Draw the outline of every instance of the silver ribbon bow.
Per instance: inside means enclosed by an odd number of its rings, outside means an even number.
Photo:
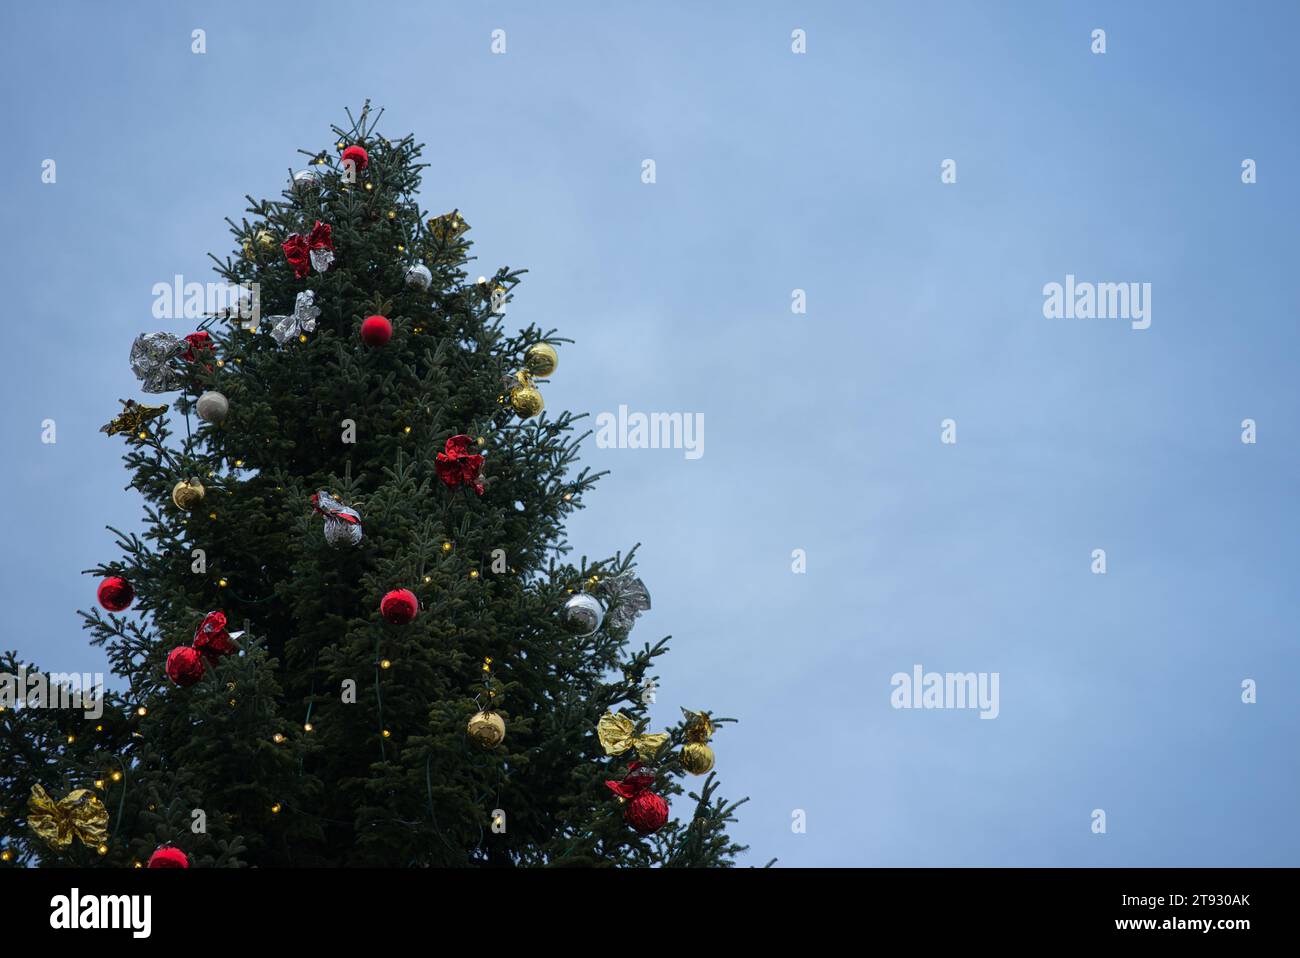
[[[313,507],[324,516],[326,541],[333,545],[355,545],[361,540],[363,533],[360,512],[344,505],[324,490],[319,490],[313,498]]]
[[[178,370],[173,367],[172,361],[180,357],[189,346],[186,342],[166,332],[140,333],[133,342],[130,351],[130,364],[133,372],[142,382],[142,390],[147,393],[161,393],[182,388],[182,378]]]
[[[595,587],[608,611],[605,621],[605,628],[623,631],[630,630],[639,614],[651,608],[651,600],[644,583],[629,571],[602,579]]]
[[[293,313],[289,315],[268,317],[268,321],[272,323],[271,336],[282,347],[290,338],[295,338],[302,333],[314,331],[317,319],[321,312],[320,308],[314,305],[314,290],[304,290],[296,295]]]

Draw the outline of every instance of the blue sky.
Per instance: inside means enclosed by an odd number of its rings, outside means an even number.
[[[276,195],[299,149],[329,145],[328,126],[367,97],[386,108],[384,131],[430,142],[422,205],[465,213],[483,268],[528,267],[509,314],[571,335],[546,396],[549,409],[703,413],[706,452],[586,448],[585,463],[612,471],[569,530],[577,551],[599,557],[636,542],[654,604],[634,636],[674,635],[654,716],[667,724],[679,704],[740,718],[714,741],[725,792],[752,797],[736,830],[757,863],[776,856],[786,865],[1300,865],[1296,695],[1297,404],[1295,35],[1300,15],[1292,4],[887,3],[590,5],[321,3],[7,4],[0,15],[0,80],[8,122],[0,265],[9,314],[0,495],[8,505],[8,547],[0,554],[3,642],[53,669],[101,669],[73,610],[93,602],[93,582],[78,572],[114,553],[106,522],[131,529],[141,515],[114,442],[98,433],[121,397],[139,395],[126,356],[133,335],[150,328],[153,283],[210,276],[206,254],[231,248],[223,217],[241,215],[245,194]],[[1042,286],[1070,274],[1082,281],[1151,283],[1151,325],[1044,318]],[[925,670],[999,673],[1000,714],[891,708],[892,674]],[[194,28],[206,30],[207,54],[189,52]],[[1242,159],[1258,163],[1258,183],[1241,183]],[[957,421],[957,443],[940,442],[941,420]],[[507,53],[490,53],[490,32],[505,29]],[[807,54],[790,52],[793,29],[807,31]],[[1244,418],[1257,421],[1258,443],[1240,442]],[[40,443],[45,418],[57,420],[57,444]],[[1106,54],[1089,52],[1093,29],[1106,30]],[[57,184],[40,182],[44,159],[57,160]],[[940,163],[956,160],[957,183],[940,183]],[[1107,574],[1090,572],[1095,548],[1107,550]],[[1245,678],[1258,682],[1258,703],[1240,701]],[[807,313],[790,312],[793,289],[806,290]],[[793,549],[806,550],[807,573],[791,572]],[[645,158],[656,160],[657,183],[640,182]],[[1108,817],[1104,836],[1089,829],[1096,808]]]

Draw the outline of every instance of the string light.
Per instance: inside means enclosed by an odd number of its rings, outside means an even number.
[[[70,733],[67,737],[67,744],[74,744],[76,740],[76,736]]]
[[[136,712],[137,716],[142,717],[146,716],[148,713],[148,708],[142,705],[136,708]]]
[[[94,787],[99,790],[103,790],[105,787],[105,781],[102,779],[97,779],[94,783]]]
[[[111,780],[114,782],[120,782],[123,777],[122,772],[115,770],[110,775]]]
[[[280,733],[275,733],[273,736],[273,742],[277,744],[282,744],[285,740],[285,736]]]
[[[6,849],[0,853],[0,862],[9,863],[13,858],[12,852]]]
[[[452,543],[445,541],[442,544],[441,548],[444,553],[450,552],[452,549]]]
[[[478,570],[471,570],[469,574],[469,578],[476,579],[480,576]]]
[[[304,732],[310,733],[314,731],[314,727],[312,723],[308,722],[303,725]]]
[[[270,811],[274,814],[279,814],[282,808],[281,804],[277,802],[271,806]]]
[[[100,856],[104,856],[108,854],[109,849],[106,844],[101,844],[97,847],[97,851]]]
[[[380,663],[380,667],[385,670],[390,669],[392,664],[390,660],[386,659],[382,659]]]
[[[227,587],[228,583],[225,578],[220,578],[218,582],[219,587],[223,588]]]
[[[382,732],[382,737],[386,739],[391,737],[391,732],[385,728]]]

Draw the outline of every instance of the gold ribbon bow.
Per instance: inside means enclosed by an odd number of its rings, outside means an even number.
[[[98,797],[90,789],[77,789],[56,803],[38,783],[32,787],[28,803],[29,811],[27,821],[38,836],[57,849],[67,849],[75,836],[85,845],[95,848],[107,840],[108,812]]]
[[[600,741],[607,755],[617,755],[634,748],[640,759],[649,760],[669,739],[669,735],[663,733],[639,734],[634,721],[623,712],[616,714],[607,712],[598,720],[597,733]]]
[[[707,743],[715,729],[709,712],[702,711],[697,713],[681,708],[686,720],[685,737],[688,742]]]

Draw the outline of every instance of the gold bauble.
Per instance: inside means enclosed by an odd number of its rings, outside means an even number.
[[[529,347],[525,354],[525,366],[531,374],[540,377],[548,377],[554,372],[558,365],[558,356],[554,347],[548,343],[538,343]]]
[[[186,511],[192,511],[200,505],[205,496],[205,490],[202,484],[196,479],[189,479],[178,482],[173,488],[172,497],[174,504],[179,508]]]
[[[705,774],[713,768],[715,759],[713,751],[710,746],[702,742],[688,742],[682,748],[680,754],[680,761],[684,770],[695,775]]]
[[[481,747],[487,749],[495,747],[503,741],[505,733],[505,722],[497,712],[481,711],[471,717],[468,723],[467,732],[470,738]]]
[[[537,415],[544,409],[544,402],[541,393],[534,387],[530,385],[521,385],[511,390],[510,399],[513,410],[522,418],[527,419]]]

